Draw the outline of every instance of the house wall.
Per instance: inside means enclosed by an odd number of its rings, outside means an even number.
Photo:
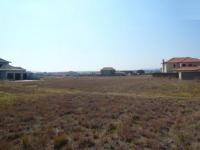
[[[200,66],[200,63],[179,63],[179,66],[184,67],[191,67]]]
[[[175,72],[174,69],[177,69],[181,67],[187,67],[200,66],[200,63],[166,63],[162,66],[164,67],[163,70],[164,73],[171,73]]]
[[[23,70],[14,71],[10,70],[11,71],[0,71],[0,80],[24,80],[24,79],[26,72]]]
[[[179,79],[182,80],[189,80],[200,79],[200,72],[179,72]]]
[[[172,73],[173,71],[173,64],[169,63],[166,63],[164,66],[164,73]]]
[[[174,71],[174,69],[180,68],[180,64],[176,63],[171,64],[173,63],[167,63],[165,64],[164,65],[164,70],[163,68],[164,71],[162,72],[167,73],[173,73]]]
[[[101,75],[108,76],[116,75],[115,74],[115,70],[101,70]]]
[[[6,72],[4,71],[0,71],[0,80],[6,80]]]

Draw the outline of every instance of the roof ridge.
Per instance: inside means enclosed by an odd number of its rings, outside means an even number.
[[[170,63],[175,62],[177,63],[178,61],[178,63],[189,62],[200,62],[200,59],[199,58],[187,57],[174,57],[170,59],[166,62],[170,62],[168,63],[172,62]]]
[[[186,57],[180,62],[183,62],[189,58],[192,58],[190,57]]]

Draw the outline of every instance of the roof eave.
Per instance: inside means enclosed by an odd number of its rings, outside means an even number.
[[[200,63],[200,61],[190,61],[180,62],[182,61],[178,62],[174,62],[168,61],[164,63]]]

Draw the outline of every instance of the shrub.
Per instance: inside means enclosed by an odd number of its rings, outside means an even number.
[[[55,149],[59,149],[68,144],[69,142],[69,140],[65,134],[61,135],[59,135],[55,137],[54,138],[54,147]]]
[[[86,139],[82,139],[79,144],[79,148],[81,149],[86,148],[90,148],[95,146],[95,142],[90,138],[84,138]]]
[[[33,146],[32,148],[30,137],[27,136],[23,136],[21,140],[22,145],[22,149],[27,150],[33,149]]]
[[[108,132],[111,133],[112,133],[116,131],[117,131],[118,125],[117,123],[113,123],[109,124],[108,128]]]

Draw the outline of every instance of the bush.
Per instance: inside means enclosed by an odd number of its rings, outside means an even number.
[[[178,78],[178,73],[153,73],[152,76],[155,77],[159,77],[172,78]]]
[[[86,148],[90,148],[95,146],[95,142],[90,138],[84,138],[86,139],[82,139],[79,144],[79,148],[81,149]]]
[[[30,138],[27,136],[23,136],[21,140],[22,144],[22,149],[26,150],[30,150],[34,148],[32,147]]]
[[[59,135],[54,138],[54,147],[55,149],[59,149],[68,144],[69,142],[69,140],[65,134],[61,135]]]

